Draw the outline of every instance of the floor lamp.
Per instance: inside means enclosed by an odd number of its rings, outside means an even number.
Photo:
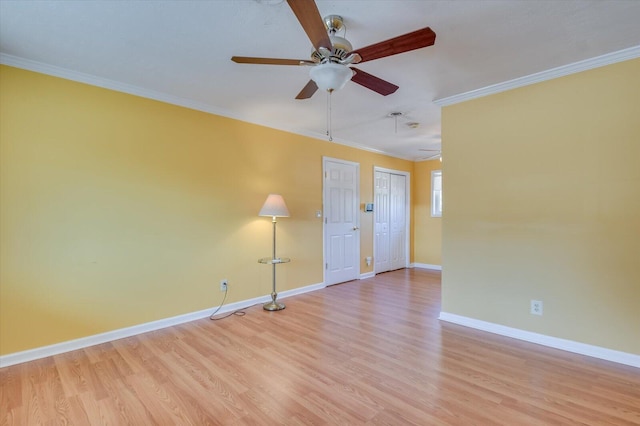
[[[276,257],[276,217],[289,217],[290,215],[287,207],[282,196],[278,194],[269,194],[259,213],[259,216],[268,216],[272,217],[273,231],[273,239],[272,258],[259,259],[261,263],[270,263],[272,266],[272,284],[271,301],[263,305],[263,309],[270,311],[276,311],[284,309],[285,305],[276,301],[277,297],[276,286],[276,264],[289,262],[289,259]]]

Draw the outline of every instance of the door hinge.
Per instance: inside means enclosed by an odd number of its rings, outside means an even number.
[[[325,269],[328,270],[328,263],[325,263]]]

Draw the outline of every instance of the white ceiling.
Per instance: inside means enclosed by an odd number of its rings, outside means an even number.
[[[285,0],[137,1],[0,1],[0,6],[0,51],[3,63],[20,63],[87,81],[90,76],[96,84],[167,100],[251,122],[319,138],[326,139],[327,96],[319,91],[309,100],[293,99],[309,79],[307,67],[236,64],[229,59],[232,55],[300,59],[308,59],[312,45]],[[432,101],[639,45],[640,41],[640,1],[627,0],[489,1],[349,0],[316,0],[321,15],[337,14],[345,18],[346,36],[356,49],[428,26],[438,35],[434,46],[364,63],[357,68],[400,86],[397,92],[385,97],[351,82],[332,96],[333,141],[417,160],[437,153],[419,149],[440,149],[440,109]],[[397,121],[388,115],[393,112],[404,113]],[[409,122],[421,123],[417,128],[408,127]]]

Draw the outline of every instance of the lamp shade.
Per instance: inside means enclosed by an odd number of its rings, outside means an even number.
[[[312,67],[310,71],[310,77],[321,90],[330,91],[338,90],[344,87],[347,82],[353,77],[353,71],[348,67],[341,64],[326,62]]]
[[[282,196],[278,194],[269,194],[266,200],[259,213],[259,216],[284,217],[289,217],[290,215],[289,211]]]

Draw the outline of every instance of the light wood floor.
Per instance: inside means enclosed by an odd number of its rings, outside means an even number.
[[[270,314],[257,305],[246,310],[246,316],[233,316],[220,321],[202,320],[0,370],[0,425],[74,424],[79,425],[188,425],[222,424],[229,425],[496,425],[640,425],[640,370],[469,329],[436,320],[440,309],[440,273],[414,269],[392,272],[285,299],[287,309]]]

